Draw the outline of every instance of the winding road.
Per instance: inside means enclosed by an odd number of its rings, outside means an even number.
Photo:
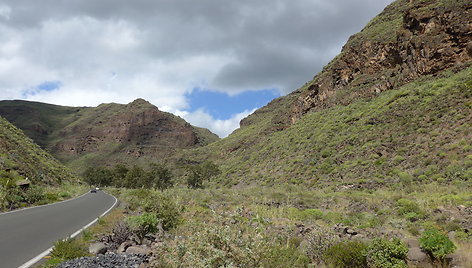
[[[39,255],[52,247],[55,241],[66,238],[92,222],[98,217],[107,212],[117,203],[116,198],[101,191],[95,193],[87,193],[77,198],[57,203],[15,211],[0,214],[0,268],[7,268],[28,267],[40,258]]]

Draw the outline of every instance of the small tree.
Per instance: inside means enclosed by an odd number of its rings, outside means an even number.
[[[221,172],[218,166],[212,162],[211,161],[207,161],[203,163],[198,165],[190,166],[187,169],[187,182],[188,186],[195,189],[196,188],[202,188],[203,186],[203,181],[206,179],[210,179],[220,174]]]
[[[202,171],[199,166],[189,166],[187,169],[187,185],[191,188],[195,189],[198,188],[202,188],[203,184],[203,176]]]
[[[84,175],[85,181],[90,185],[106,186],[110,186],[112,182],[113,175],[111,171],[106,168],[102,167],[90,167],[85,171]]]
[[[172,175],[171,171],[165,166],[160,164],[152,163],[150,166],[150,170],[148,174],[148,176],[153,186],[160,190],[163,190],[169,188],[173,186]]]
[[[147,176],[146,172],[140,167],[135,165],[135,166],[128,171],[125,177],[123,186],[127,187],[128,188],[137,188],[141,187],[145,185],[145,180]]]
[[[123,186],[125,183],[125,179],[127,174],[129,170],[125,165],[121,164],[117,164],[113,169],[112,171],[113,175],[113,185],[119,187]]]

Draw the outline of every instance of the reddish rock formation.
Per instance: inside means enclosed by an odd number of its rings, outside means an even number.
[[[402,1],[406,3],[396,3],[396,5],[412,5],[404,11],[402,26],[396,32],[396,37],[391,41],[365,39],[361,38],[362,32],[353,36],[343,48],[342,53],[316,77],[308,88],[299,97],[297,101],[293,104],[291,118],[293,122],[312,109],[320,109],[339,104],[344,105],[359,97],[371,97],[383,91],[398,87],[425,75],[433,75],[441,71],[455,66],[459,67],[472,59],[472,1],[461,1],[451,5],[439,5],[437,1]],[[385,17],[392,13],[396,12],[393,5],[386,8],[380,15]],[[349,88],[349,92],[339,92]]]
[[[144,155],[150,151],[165,151],[166,149],[189,148],[197,146],[201,143],[194,127],[189,124],[182,119],[171,114],[163,112],[145,100],[139,99],[127,105],[113,104],[104,104],[94,109],[95,116],[80,120],[62,130],[59,135],[65,138],[54,145],[54,152],[62,156],[88,153],[92,152],[116,150],[122,147],[127,149],[122,152],[137,157]]]

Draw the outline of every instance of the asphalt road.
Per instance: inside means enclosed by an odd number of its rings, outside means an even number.
[[[55,241],[66,238],[92,221],[113,206],[116,199],[112,196],[100,191],[96,193],[88,193],[78,198],[63,202],[8,213],[0,214],[0,268],[16,268],[35,257],[49,248],[53,245]]]

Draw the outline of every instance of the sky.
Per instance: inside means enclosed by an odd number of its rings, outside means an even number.
[[[360,31],[367,22],[384,9],[393,0],[125,0],[0,0],[0,99],[20,99],[72,106],[94,106],[104,103],[128,103],[138,98],[146,99],[161,110],[176,114],[194,125],[207,128],[223,138],[239,126],[239,121],[274,98],[288,94],[313,78],[332,58],[338,54],[350,35]]]

